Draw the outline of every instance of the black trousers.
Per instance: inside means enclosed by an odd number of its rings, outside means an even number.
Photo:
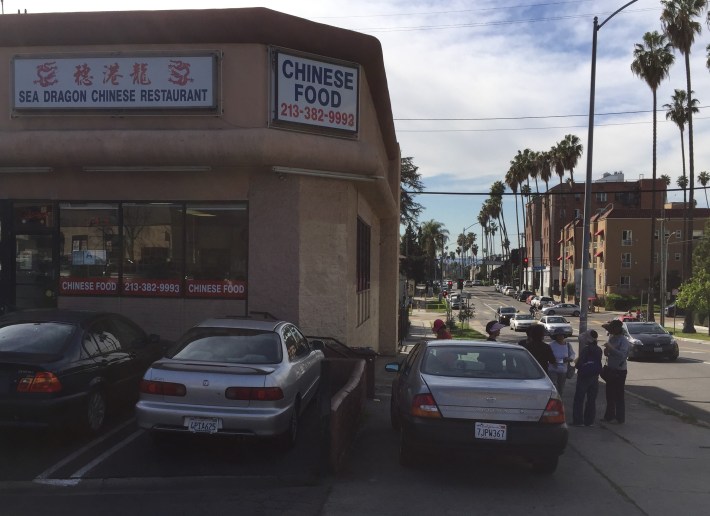
[[[627,374],[627,370],[610,369],[608,378],[606,381],[606,407],[604,419],[609,420],[615,420],[620,423],[625,423],[625,408],[624,391]]]

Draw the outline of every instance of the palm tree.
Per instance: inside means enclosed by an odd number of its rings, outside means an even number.
[[[672,181],[670,175],[666,174],[662,174],[660,177],[664,182],[666,186],[668,186],[670,185]]]
[[[545,184],[545,196],[542,205],[542,210],[547,209],[548,215],[548,222],[547,226],[548,238],[548,251],[547,256],[549,264],[548,287],[547,295],[552,295],[552,250],[551,241],[552,235],[550,230],[552,226],[551,223],[551,209],[549,199],[549,181],[552,176],[552,151],[543,151],[539,153],[538,164],[538,174],[540,178]],[[545,256],[544,251],[541,258]],[[541,293],[543,292],[541,283]],[[542,230],[541,235],[542,238]]]
[[[710,203],[708,203],[708,196],[706,187],[708,183],[710,180],[710,174],[706,171],[702,171],[698,176],[698,181],[704,189],[704,191],[706,199],[706,205],[709,209],[710,207]]]
[[[663,29],[671,44],[684,56],[686,75],[686,91],[692,93],[689,55],[696,36],[701,33],[701,25],[696,20],[706,8],[707,0],[661,0],[663,10],[660,18]],[[693,94],[688,94],[688,151],[690,192],[685,234],[686,240],[686,267],[687,271],[692,271],[692,233],[694,214],[694,158],[692,106],[689,102]],[[684,320],[683,333],[696,333],[693,321],[693,311],[688,309]]]
[[[582,155],[583,149],[579,136],[568,134],[564,138],[559,145],[565,169],[570,171],[570,181],[574,183],[573,171]]]
[[[666,35],[655,31],[644,33],[642,44],[636,44],[633,51],[634,59],[631,65],[631,72],[645,81],[652,91],[653,101],[653,128],[652,177],[653,191],[651,207],[650,242],[650,256],[654,257],[655,247],[656,203],[656,173],[657,155],[656,151],[657,143],[657,90],[662,80],[668,77],[670,67],[673,63],[675,58],[672,52],[672,48]],[[649,274],[649,292],[647,316],[649,321],[654,321],[653,305],[654,307],[653,284],[655,273],[655,262],[651,258]]]
[[[684,130],[688,117],[688,105],[690,105],[693,113],[697,113],[700,109],[696,106],[699,103],[697,99],[692,99],[688,102],[686,91],[684,90],[675,89],[672,99],[673,104],[664,104],[663,107],[667,110],[666,115],[666,119],[674,122],[678,127],[680,131],[682,158],[682,165],[683,177],[686,177],[685,155],[684,138],[683,139]],[[684,207],[687,201],[685,189],[684,191]]]
[[[522,253],[520,235],[519,215],[518,206],[518,173],[516,169],[516,165],[515,160],[511,161],[511,166],[505,176],[505,182],[514,194],[514,200],[516,216],[516,224],[517,240],[518,252],[520,271],[518,285],[519,289],[522,290],[523,281],[522,266]]]
[[[449,232],[444,227],[442,223],[432,219],[423,223],[421,227],[421,246],[430,265],[430,277],[435,279],[437,255],[439,250],[443,251],[444,245],[448,238]],[[442,275],[443,273],[443,255],[442,257]]]

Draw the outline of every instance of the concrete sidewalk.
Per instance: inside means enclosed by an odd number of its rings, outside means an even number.
[[[612,510],[606,514],[687,515],[708,514],[710,498],[710,428],[686,422],[681,418],[639,398],[626,394],[626,423],[622,425],[596,422],[594,427],[570,427],[568,448],[556,475],[578,475],[576,471],[566,469],[565,456],[577,454],[596,472],[597,481],[608,482],[618,494],[618,499],[608,501]],[[399,514],[395,501],[410,497],[417,500],[417,514],[433,514],[439,510],[437,503],[431,503],[416,489],[416,472],[397,469],[394,459],[372,465],[364,456],[352,457],[352,471],[358,478],[369,475],[370,481],[345,483],[336,482],[332,496],[324,511],[328,515],[355,514],[369,506],[367,499],[380,500],[373,514]],[[379,456],[397,456],[397,436],[389,427],[387,419],[392,376],[384,371],[384,364],[404,357],[417,341],[434,338],[430,325],[440,314],[415,309],[411,315],[411,328],[398,357],[378,357],[376,363],[376,400],[368,400],[368,412],[375,417],[364,425],[357,448],[374,451]],[[563,397],[569,421],[571,415],[576,380],[569,380]],[[598,419],[603,413],[605,404],[604,383],[600,382],[597,409]],[[486,321],[473,319],[469,325],[483,333]],[[579,496],[596,496],[581,486]],[[586,514],[582,505],[577,508],[567,507],[579,514]],[[387,485],[381,485],[376,479],[388,478]]]

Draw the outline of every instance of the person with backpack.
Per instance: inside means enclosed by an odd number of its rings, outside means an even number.
[[[577,373],[577,380],[573,406],[573,426],[593,426],[596,415],[596,401],[599,385],[599,375],[602,369],[602,349],[597,345],[598,333],[594,330],[589,330],[579,335],[580,350],[579,357],[576,363]]]

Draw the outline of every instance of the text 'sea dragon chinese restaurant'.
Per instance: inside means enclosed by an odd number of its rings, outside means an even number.
[[[2,311],[40,307],[96,309],[120,312],[167,338],[176,338],[188,327],[208,317],[263,311],[299,324],[307,334],[335,337],[351,346],[370,346],[384,353],[396,350],[400,157],[394,129],[381,46],[375,38],[260,8],[248,9],[0,15],[0,68],[8,75],[0,84],[0,304]]]

